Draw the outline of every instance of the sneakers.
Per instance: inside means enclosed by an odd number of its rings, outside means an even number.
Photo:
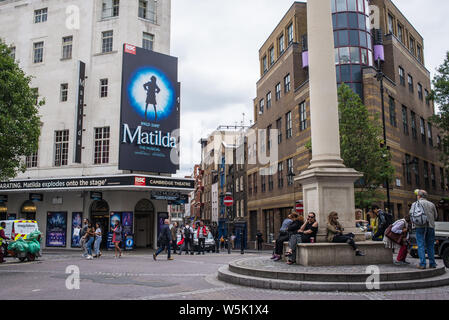
[[[273,260],[273,261],[277,261],[281,260],[281,256],[277,255],[279,256],[276,256]]]
[[[432,269],[436,269],[437,267],[437,265],[430,265],[429,268]]]
[[[358,256],[365,256],[365,254],[361,251],[356,251],[355,255]]]
[[[418,264],[417,269],[424,270],[427,268],[424,266],[419,265]]]
[[[94,258],[90,255],[89,255],[85,258],[88,260],[92,260]]]
[[[170,257],[171,258],[167,258],[167,260],[174,260],[174,258]]]
[[[153,253],[153,258],[155,262],[156,260],[156,255],[157,254]]]

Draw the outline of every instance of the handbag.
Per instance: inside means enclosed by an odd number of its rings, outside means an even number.
[[[388,238],[393,242],[397,244],[402,246],[404,243],[404,235],[403,233],[399,234],[392,232],[392,229],[393,225],[390,225],[386,230],[384,234],[387,238]]]

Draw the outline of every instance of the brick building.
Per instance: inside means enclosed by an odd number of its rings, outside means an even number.
[[[447,177],[438,159],[439,138],[438,133],[427,120],[435,112],[433,102],[425,99],[431,89],[430,74],[425,66],[423,38],[391,0],[336,0],[332,3],[337,84],[346,83],[357,93],[370,111],[381,113],[380,83],[376,80],[377,66],[375,59],[380,52],[374,52],[374,44],[383,43],[384,61],[381,66],[385,76],[383,82],[385,88],[384,92],[387,144],[393,155],[392,162],[395,168],[394,182],[390,187],[390,209],[397,218],[404,215],[414,200],[413,190],[419,188],[428,190],[431,202],[439,203],[447,193]],[[249,240],[254,240],[257,230],[262,231],[265,240],[269,242],[276,237],[282,221],[302,198],[302,187],[294,182],[294,177],[308,167],[311,155],[306,145],[310,140],[310,124],[307,39],[307,3],[295,2],[291,7],[259,50],[260,68],[260,78],[257,83],[257,96],[254,100],[254,124],[251,129],[279,130],[276,139],[270,138],[269,132],[259,140],[259,148],[266,149],[269,155],[272,145],[278,143],[278,162],[275,166],[248,164],[247,170],[248,188],[248,216]],[[380,33],[370,27],[369,5],[379,7]],[[259,175],[262,168],[271,170],[272,175]],[[449,220],[449,212],[440,209],[442,218]],[[257,146],[249,145],[248,150],[255,152]],[[381,42],[375,34],[382,35]],[[254,156],[249,151],[248,158]],[[387,207],[385,202],[381,207]]]

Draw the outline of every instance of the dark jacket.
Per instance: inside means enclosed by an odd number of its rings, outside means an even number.
[[[294,220],[296,221],[291,222],[287,229],[288,234],[291,235],[295,233],[302,227],[303,224],[304,223],[298,220]]]
[[[160,233],[158,239],[160,242],[164,242],[167,243],[171,241],[172,241],[171,231],[170,230],[169,225],[164,224],[161,228],[160,231]]]

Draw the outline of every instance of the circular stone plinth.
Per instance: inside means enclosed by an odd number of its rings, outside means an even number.
[[[418,270],[415,265],[401,266],[392,265],[354,266],[316,267],[306,267],[298,265],[287,265],[281,261],[275,262],[266,257],[242,259],[231,262],[228,266],[219,269],[218,278],[223,281],[246,286],[262,288],[290,290],[297,291],[305,290],[314,291],[369,291],[367,284],[375,279],[379,285],[377,290],[398,290],[424,288],[449,285],[449,275],[444,267],[434,269]]]

